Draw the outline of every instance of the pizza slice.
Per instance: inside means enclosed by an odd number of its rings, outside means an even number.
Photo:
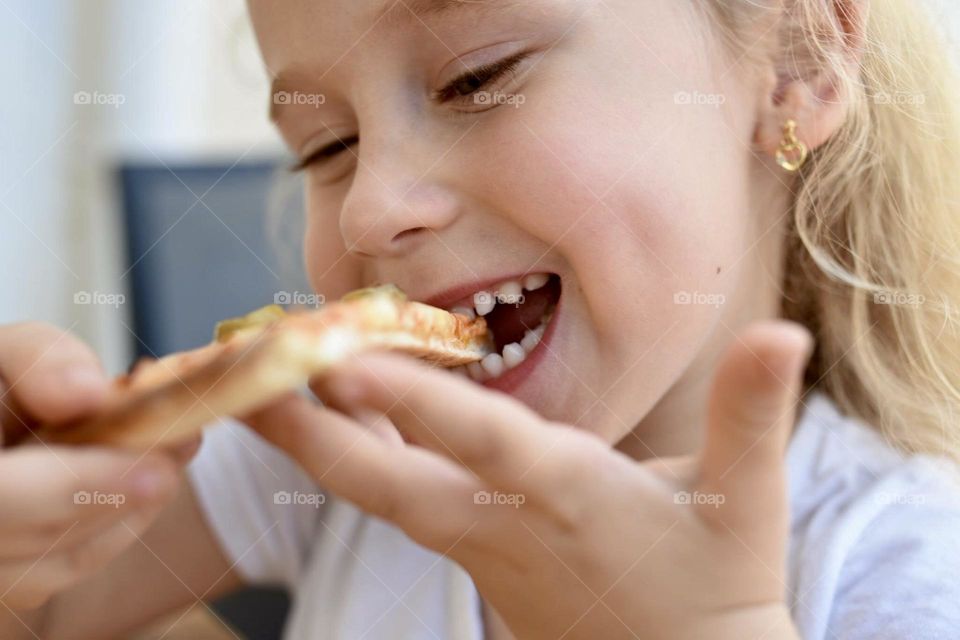
[[[115,379],[108,400],[100,412],[77,423],[44,428],[36,432],[43,441],[70,444],[100,443],[142,450],[185,442],[220,417],[248,413],[300,388],[350,355],[378,349],[405,353],[448,368],[481,360],[491,349],[491,338],[483,317],[473,319],[410,300],[396,287],[388,285],[356,291],[319,310],[288,313],[275,305],[217,324],[214,341],[200,348],[138,363],[129,373]]]

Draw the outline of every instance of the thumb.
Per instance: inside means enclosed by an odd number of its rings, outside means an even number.
[[[696,506],[702,517],[721,521],[743,538],[750,537],[752,531],[766,532],[768,541],[772,529],[779,529],[785,536],[787,524],[787,507],[784,452],[793,427],[803,373],[813,347],[813,338],[805,328],[795,323],[783,321],[762,321],[749,326],[727,351],[718,367],[709,398],[707,431],[696,490],[715,499],[698,501]]]

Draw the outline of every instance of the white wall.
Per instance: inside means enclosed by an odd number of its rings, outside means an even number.
[[[71,3],[53,0],[42,6],[29,0],[5,0],[0,10],[0,83],[4,88],[4,99],[0,101],[0,272],[3,276],[0,286],[0,323],[28,317],[63,322],[71,316],[67,292],[79,283],[82,269],[70,243],[64,212],[67,208],[71,159],[63,152],[76,135],[77,126],[72,117],[71,88],[76,76],[65,61],[71,57],[74,41],[71,26]]]
[[[113,170],[118,158],[167,162],[204,159],[225,160],[275,158],[284,152],[266,117],[268,90],[242,0],[162,0],[154,3],[126,0],[86,0],[82,3],[65,0],[4,0],[0,5],[0,83],[14,92],[0,103],[0,270],[6,275],[0,282],[0,323],[36,318],[71,328],[93,344],[113,372],[128,363],[129,317],[127,306],[74,304],[77,292],[127,295],[128,279],[120,277],[123,262]],[[76,92],[111,101],[123,104],[75,104]]]

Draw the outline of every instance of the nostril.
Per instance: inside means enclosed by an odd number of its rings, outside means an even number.
[[[408,238],[414,235],[417,235],[422,232],[427,231],[427,227],[417,227],[415,228],[407,229],[395,235],[392,239],[392,243],[396,243]]]

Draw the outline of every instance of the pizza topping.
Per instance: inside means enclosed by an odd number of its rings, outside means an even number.
[[[286,316],[285,310],[277,304],[266,306],[249,313],[242,317],[223,320],[216,325],[214,331],[215,341],[219,343],[227,342],[236,334],[248,329],[259,329],[270,325]]]

